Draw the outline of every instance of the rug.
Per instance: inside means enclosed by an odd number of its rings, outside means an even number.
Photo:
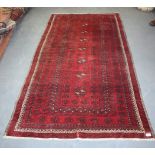
[[[114,13],[110,14],[58,14],[52,15],[36,51],[32,64],[19,98],[12,118],[9,124],[6,135],[8,136],[25,137],[50,138],[142,138],[152,138],[153,136],[142,102],[130,52],[119,14]]]

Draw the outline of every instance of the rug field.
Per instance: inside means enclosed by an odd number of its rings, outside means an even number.
[[[26,79],[12,117],[6,132],[6,136],[42,138],[138,138],[145,139],[154,138],[148,121],[137,81],[131,56],[126,37],[119,14],[117,13],[110,14],[57,14],[51,15],[46,29],[37,48],[30,70]]]

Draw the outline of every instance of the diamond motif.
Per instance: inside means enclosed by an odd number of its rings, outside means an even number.
[[[89,25],[86,23],[82,25],[83,27]]]
[[[80,58],[78,61],[79,64],[82,64],[86,62],[86,59],[84,58]]]
[[[82,34],[88,33],[88,31],[81,31]]]
[[[86,90],[81,88],[76,88],[75,93],[75,95],[80,96],[84,96],[86,94]]]
[[[82,72],[80,72],[75,75],[79,78],[82,78],[86,76],[86,74]]]
[[[80,51],[83,51],[87,49],[86,47],[82,47],[84,48],[79,48]]]
[[[87,41],[87,39],[85,38],[79,40],[82,42]]]

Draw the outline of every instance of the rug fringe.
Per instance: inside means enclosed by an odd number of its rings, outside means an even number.
[[[64,138],[46,138],[30,137],[21,137],[7,136],[3,136],[4,139],[16,139],[21,140],[19,139],[32,140],[39,140],[43,141],[52,140],[60,141],[64,140],[75,141],[79,140],[82,141],[113,141],[111,140],[120,141],[153,141],[154,143],[155,139],[155,138],[150,138],[146,139],[140,138],[66,138],[68,139]]]
[[[122,22],[121,23],[123,30],[123,32],[125,36],[127,44],[130,54],[131,59],[133,66],[132,64],[134,72],[136,80],[138,86],[139,92],[141,98],[142,104],[142,106],[144,110],[146,117],[148,121],[149,126],[151,130],[151,135],[152,133],[153,138],[155,138],[155,134],[153,128],[151,124],[150,117],[149,119],[148,113],[145,106],[142,94],[142,92],[138,78],[138,76],[136,70],[134,61],[132,51],[131,53],[131,48],[128,42],[127,34],[126,33],[123,22],[122,21],[120,14],[118,12],[118,15],[120,19],[118,19]]]

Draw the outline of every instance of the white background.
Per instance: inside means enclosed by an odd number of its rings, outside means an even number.
[[[21,7],[25,6],[40,7],[75,7],[115,7],[126,7],[143,6],[149,7],[155,6],[155,0],[0,0],[0,6],[17,6]]]

